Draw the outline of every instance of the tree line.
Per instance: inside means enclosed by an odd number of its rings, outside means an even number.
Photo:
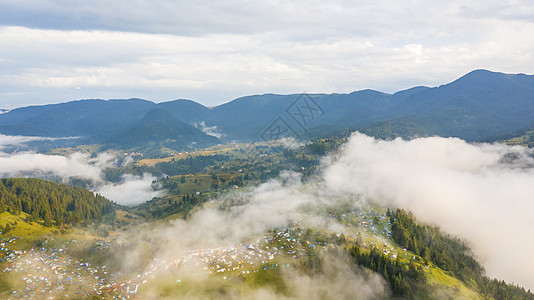
[[[164,218],[171,215],[180,213],[183,217],[187,216],[192,209],[203,202],[202,198],[198,197],[193,193],[191,194],[185,194],[181,197],[169,197],[161,198],[157,197],[140,205],[136,209],[136,214],[145,218],[150,218],[159,219]]]
[[[454,276],[473,288],[487,298],[502,299],[534,299],[534,294],[517,285],[508,284],[501,280],[491,279],[484,275],[484,268],[474,259],[470,250],[460,239],[442,234],[438,228],[427,225],[419,225],[412,214],[398,208],[396,211],[390,214],[390,221],[392,224],[392,237],[399,245],[403,246],[412,251],[424,259],[427,264],[433,264],[442,269],[451,272]]]
[[[153,166],[139,165],[129,166],[117,168],[108,168],[103,171],[106,180],[112,182],[121,182],[123,174],[141,175],[145,173],[149,173],[158,176],[165,175],[170,176],[192,174],[202,172],[208,167],[215,165],[221,162],[227,162],[230,158],[224,155],[214,154],[216,155],[202,155],[180,159],[173,159],[167,162],[161,162],[157,163]]]
[[[41,179],[33,178],[4,178],[0,180],[0,213],[7,211],[13,214],[18,214],[24,212],[30,215],[27,221],[43,220],[45,226],[60,225],[74,223],[84,223],[91,220],[101,220],[105,217],[112,218],[114,215],[114,204],[109,200],[100,195],[79,187],[73,187]]]
[[[349,249],[349,253],[352,258],[354,263],[372,270],[382,275],[382,276],[390,286],[393,296],[409,297],[413,295],[414,292],[424,287],[427,281],[425,273],[421,266],[416,266],[412,261],[408,264],[402,264],[398,259],[394,259],[380,252],[380,250],[375,246],[369,251],[365,251],[357,246],[353,246]]]

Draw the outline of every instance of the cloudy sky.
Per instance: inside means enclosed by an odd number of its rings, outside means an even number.
[[[420,0],[334,1],[289,1],[221,0],[176,1],[172,0],[132,1],[77,0],[73,1],[41,0],[0,0],[0,109],[89,98],[123,98],[138,97],[158,102],[181,98],[193,99],[206,105],[216,105],[248,94],[312,92],[347,92],[368,88],[392,92],[418,85],[435,86],[449,82],[474,69],[482,68],[509,73],[534,73],[534,2],[528,0],[424,1]]]

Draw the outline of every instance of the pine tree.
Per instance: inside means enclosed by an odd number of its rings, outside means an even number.
[[[47,214],[46,212],[44,216],[43,220],[44,218],[44,223],[43,225],[47,227],[53,226],[52,225],[52,221],[51,214],[47,212]]]

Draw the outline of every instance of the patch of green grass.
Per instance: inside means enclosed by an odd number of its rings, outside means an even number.
[[[5,230],[0,237],[13,236],[20,237],[20,239],[16,241],[17,246],[16,249],[25,249],[30,248],[37,239],[42,236],[52,233],[55,229],[51,227],[43,227],[40,221],[36,221],[29,223],[26,222],[26,219],[29,215],[23,212],[19,215],[12,214],[8,212],[3,212],[5,213],[0,214],[0,227],[5,228],[8,223],[11,228],[6,234]]]
[[[146,285],[139,286],[138,299],[163,299],[167,298],[178,299],[214,299],[241,298],[242,286],[223,279],[218,276],[210,276],[206,278],[202,275],[197,278],[193,276],[183,277],[174,273],[174,275],[160,276],[156,279],[149,281]]]
[[[101,149],[102,145],[95,144],[91,144],[89,145],[81,145],[74,148],[69,147],[65,148],[59,148],[51,149],[46,152],[46,154],[55,155],[69,155],[77,152],[90,153],[97,153]]]
[[[211,179],[211,175],[194,174],[196,175],[184,175],[185,180],[184,184],[180,182],[181,175],[172,177],[173,179],[177,180],[179,189],[182,194],[189,194],[197,192],[205,192],[211,189],[212,182],[217,182],[217,180]]]
[[[532,130],[524,133],[523,135],[506,140],[502,141],[505,143],[509,145],[516,145],[529,146],[534,145],[534,130]]]
[[[436,267],[430,266],[426,271],[428,282],[428,289],[425,291],[431,299],[484,299],[482,296],[472,289],[468,287],[461,281],[448,274],[442,270]]]
[[[285,294],[288,290],[287,286],[280,268],[270,268],[265,270],[264,267],[268,267],[272,265],[268,264],[264,264],[260,266],[257,272],[251,273],[245,280],[249,285],[255,288],[266,287],[271,289],[277,293]]]

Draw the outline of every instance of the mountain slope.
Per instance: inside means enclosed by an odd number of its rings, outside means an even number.
[[[211,117],[211,113],[210,109],[198,103],[191,100],[180,99],[172,101],[167,102],[159,103],[155,107],[163,109],[169,112],[176,118],[188,124],[201,122],[209,120]]]
[[[82,223],[87,221],[99,219],[107,215],[114,215],[114,210],[113,203],[109,200],[88,190],[78,187],[72,187],[41,179],[33,178],[4,178],[0,180],[0,213],[8,210],[14,214],[24,212],[32,216],[34,220],[40,219],[44,221],[45,226],[50,226],[55,219],[56,225],[60,225],[64,223]]]
[[[365,132],[379,132],[387,127],[392,128],[408,123],[422,130],[415,130],[422,135],[456,136],[471,141],[516,130],[534,122],[534,76],[520,74],[512,75],[481,70],[476,70],[449,84],[421,91],[401,101],[386,113],[391,119],[361,128]]]
[[[50,136],[54,137],[77,136],[85,137],[92,141],[97,141],[106,137],[111,133],[131,125],[145,114],[147,109],[154,106],[154,102],[138,99],[130,99],[126,100],[83,100],[51,105],[26,107],[15,109],[0,116],[0,132],[13,135]]]
[[[282,95],[267,94],[243,97],[213,108],[213,122],[209,125],[217,125],[222,132],[230,139],[244,140],[260,140],[263,132],[279,118],[286,122],[293,131],[298,132],[305,131],[320,126],[326,126],[330,130],[357,124],[364,124],[370,120],[374,121],[378,112],[383,111],[391,106],[390,95],[372,90],[364,90],[346,94],[304,94]]]
[[[150,111],[140,120],[136,123],[106,140],[106,144],[112,145],[119,148],[127,148],[143,146],[148,144],[160,146],[165,146],[174,149],[185,149],[189,146],[194,145],[203,147],[219,143],[219,139],[204,133],[198,129],[183,122],[177,119],[169,112],[161,108],[157,108]]]

